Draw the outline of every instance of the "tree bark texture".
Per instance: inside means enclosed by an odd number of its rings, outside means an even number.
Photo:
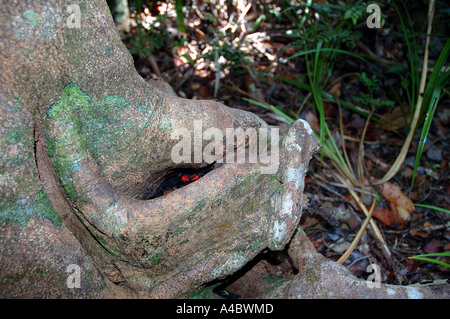
[[[190,164],[173,162],[171,152],[178,141],[172,138],[172,133],[184,129],[195,135],[195,120],[202,121],[204,128],[231,129],[268,128],[266,123],[253,114],[212,101],[187,100],[178,97],[163,83],[158,81],[146,82],[135,70],[131,56],[122,44],[105,1],[2,1],[0,18],[0,145],[2,151],[0,155],[0,296],[10,298],[169,298],[188,297],[210,282],[231,275],[265,249],[280,250],[289,243],[299,224],[303,203],[304,176],[312,154],[318,150],[318,144],[308,124],[301,119],[290,126],[280,140],[278,170],[270,174],[262,173],[267,165],[260,162],[209,164],[204,161]],[[328,296],[316,280],[331,284],[327,271],[351,278],[344,270],[318,257],[298,232],[289,248],[297,267],[315,273],[314,281],[302,271],[296,278],[265,296],[294,298]],[[189,185],[164,194],[159,191],[168,178],[183,170],[203,170],[207,168],[209,172]],[[70,285],[72,265],[79,268],[80,287]],[[346,294],[330,296],[357,296],[348,289]],[[353,279],[344,279],[344,284],[353,285]],[[304,290],[315,283],[316,291]]]
[[[297,121],[281,140],[278,170],[272,174],[262,174],[263,163],[226,163],[219,165],[199,180],[165,195],[156,196],[156,191],[171,173],[185,169],[203,169],[207,163],[175,164],[170,153],[176,142],[170,135],[180,127],[194,133],[194,120],[201,120],[204,126],[218,128],[224,132],[228,128],[264,128],[268,125],[254,114],[227,107],[216,101],[194,101],[177,97],[160,82],[146,83],[135,70],[132,59],[117,34],[108,7],[104,1],[2,1],[1,28],[0,142],[2,147],[0,181],[2,185],[0,207],[1,295],[9,297],[186,297],[206,283],[233,273],[264,249],[280,249],[288,242],[298,223],[302,209],[303,179],[310,157],[318,147],[307,122]],[[80,266],[81,288],[68,288],[68,265]],[[79,28],[75,22],[73,4],[78,5],[80,16]]]

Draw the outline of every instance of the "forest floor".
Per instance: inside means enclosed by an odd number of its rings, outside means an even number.
[[[292,9],[258,1],[232,1],[236,5],[225,10],[202,1],[191,1],[183,8],[185,32],[181,32],[174,2],[156,2],[138,14],[140,25],[135,22],[136,13],[132,13],[132,30],[123,36],[123,41],[133,55],[137,71],[146,79],[161,78],[170,83],[178,95],[190,99],[216,99],[231,107],[253,112],[272,125],[286,127],[289,123],[282,114],[307,120],[315,132],[320,134],[319,113],[310,89],[293,85],[289,80],[309,84],[306,57],[297,54],[303,51],[304,37],[314,37],[306,32],[300,35],[292,30],[298,30],[298,22],[289,18],[288,12],[302,13],[298,8]],[[410,202],[450,209],[449,166],[450,156],[449,147],[450,99],[449,92],[445,91],[438,103],[416,173],[413,172],[422,126],[417,128],[405,159],[396,175],[382,186],[375,186],[370,189],[380,197],[373,216],[391,254],[387,257],[372,229],[363,235],[358,245],[343,263],[352,273],[361,278],[369,277],[368,266],[375,262],[382,270],[382,282],[405,285],[450,281],[450,268],[431,262],[407,258],[416,255],[450,252],[450,213],[414,205],[406,218],[399,217],[396,207],[401,206],[390,197],[400,197]],[[333,99],[323,98],[324,118],[338,147],[342,147],[344,141],[350,165],[357,177],[360,139],[364,132],[363,170],[366,184],[369,178],[381,178],[392,165],[400,152],[408,132],[411,113],[411,107],[404,81],[408,74],[408,51],[395,8],[386,5],[383,9],[384,25],[379,29],[369,29],[366,25],[366,12],[357,20],[347,19],[348,25],[339,31],[346,50],[374,58],[368,63],[348,54],[337,54],[334,61],[324,66],[326,81],[322,81],[323,90],[339,100],[363,108],[368,79],[376,84],[371,96],[377,101],[393,101],[393,103],[379,103],[373,113],[384,125],[371,120],[364,130],[367,117],[348,108],[337,104]],[[307,178],[305,191],[309,204],[302,216],[301,225],[319,253],[336,262],[348,248],[366,217],[350,195],[348,187],[344,187],[333,173],[334,168],[326,157],[319,153],[312,160]],[[448,36],[449,5],[438,1],[436,7],[429,55],[430,73]],[[423,61],[427,15],[427,4],[417,3],[408,5],[416,33],[419,63]],[[324,4],[335,10],[335,15],[330,13],[322,19],[310,12],[309,29],[312,23],[329,22],[331,30],[336,30],[340,14],[348,14],[348,6],[341,11],[330,2]],[[290,269],[280,266],[272,275],[282,279]],[[361,200],[370,206],[371,197],[360,191]],[[282,112],[277,114],[266,108],[271,105]],[[438,257],[441,262],[450,263],[450,257]],[[396,68],[406,77],[388,71]],[[317,66],[310,61],[310,65],[316,73]],[[416,178],[410,192],[413,174]],[[326,37],[321,44],[327,44]]]

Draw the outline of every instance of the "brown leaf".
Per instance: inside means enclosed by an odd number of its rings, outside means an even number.
[[[210,98],[210,95],[209,88],[203,85],[199,88],[198,92],[201,98],[204,99]]]
[[[431,227],[434,225],[430,223],[431,222],[426,221],[423,225],[423,227]]]
[[[337,109],[335,105],[327,101],[323,101],[324,113],[326,117],[335,117],[337,113]]]
[[[316,116],[315,116],[313,112],[309,111],[306,114],[305,119],[310,125],[313,131],[317,133],[319,133],[320,129],[318,120]]]
[[[432,239],[428,241],[425,245],[423,249],[424,253],[428,254],[441,252],[440,251],[440,247],[442,247],[443,246],[441,241],[437,240],[439,239],[432,238]]]
[[[312,241],[312,242],[316,250],[322,245],[322,239],[320,238],[318,239]]]
[[[397,228],[405,224],[405,222],[400,218],[396,212],[393,212],[380,206],[376,206],[373,212],[373,217],[377,218],[379,220],[388,227],[393,228]]]
[[[408,221],[411,213],[415,211],[414,205],[410,198],[403,194],[400,188],[397,186],[387,182],[381,185],[381,189],[383,197],[391,203],[391,210],[398,213],[398,214],[404,221]]]
[[[331,89],[327,92],[336,98],[340,98],[341,94],[342,84],[343,83],[339,82],[337,83],[331,87]]]
[[[319,223],[320,222],[316,219],[311,217],[306,216],[304,220],[301,224],[302,229],[305,230],[310,227],[315,225]]]
[[[397,212],[400,218],[405,221],[409,221],[410,217],[410,214],[404,207],[400,206],[396,206]]]
[[[410,235],[411,235],[415,237],[419,237],[424,239],[426,238],[431,234],[424,230],[419,230],[414,228],[410,230]]]
[[[388,123],[390,127],[396,130],[399,130],[405,127],[405,118],[402,111],[401,107],[400,106],[396,106],[389,111],[382,115],[381,118],[382,121]],[[407,113],[406,117],[407,116],[406,118],[409,118]]]
[[[448,243],[444,246],[443,250],[444,248],[444,251],[450,251],[450,243]]]
[[[289,57],[295,54],[296,53],[296,49],[292,47],[288,46],[289,47],[286,47],[284,54],[284,56]]]

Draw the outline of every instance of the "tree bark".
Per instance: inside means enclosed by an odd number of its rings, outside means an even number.
[[[301,214],[304,175],[309,159],[318,146],[306,122],[296,122],[281,141],[278,170],[268,174],[262,173],[267,165],[261,162],[230,163],[214,164],[214,169],[195,182],[165,195],[159,191],[168,178],[183,170],[200,170],[211,166],[203,161],[196,163],[174,163],[171,151],[178,141],[171,136],[174,132],[186,130],[191,133],[203,133],[207,128],[219,129],[225,137],[226,129],[268,128],[267,124],[253,114],[228,107],[213,101],[195,101],[178,98],[160,82],[147,83],[135,71],[131,57],[121,42],[105,1],[6,1],[2,4],[1,75],[1,93],[2,193],[0,207],[2,257],[1,262],[1,295],[11,297],[183,297],[193,293],[205,283],[231,274],[266,248],[279,250],[289,241]],[[81,288],[69,287],[70,264],[80,268]],[[198,132],[194,120],[202,121],[203,129]],[[200,140],[202,147],[208,141]]]
[[[196,101],[179,98],[161,82],[146,83],[136,72],[131,56],[121,42],[106,3],[102,1],[17,1],[1,1],[0,28],[0,106],[1,183],[0,206],[0,296],[30,298],[166,298],[187,297],[208,283],[232,274],[265,249],[280,250],[288,244],[299,223],[303,204],[304,176],[311,156],[319,147],[308,124],[300,120],[294,123],[281,138],[276,171],[267,174],[268,164],[261,161],[240,163],[175,163],[172,152],[178,142],[172,135],[177,132],[199,133],[195,120],[203,124],[200,134],[208,128],[218,129],[224,136],[227,129],[254,129],[269,128],[266,123],[253,114],[228,107],[213,101]],[[169,179],[186,170],[204,172],[199,180],[171,192],[162,192]],[[300,276],[272,296],[304,297],[297,289],[308,283]],[[300,249],[294,254],[299,265],[302,254]],[[208,144],[206,140],[200,140],[200,150]],[[318,268],[329,264],[317,262]]]

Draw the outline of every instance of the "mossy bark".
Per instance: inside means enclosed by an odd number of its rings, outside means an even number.
[[[8,297],[176,297],[191,295],[209,281],[224,277],[240,268],[265,248],[280,249],[287,243],[299,220],[302,205],[303,175],[310,157],[317,147],[306,123],[298,122],[291,129],[291,138],[282,141],[279,171],[274,174],[261,174],[262,163],[222,164],[196,182],[163,196],[147,199],[152,189],[158,188],[168,173],[185,169],[200,169],[208,163],[175,164],[171,157],[171,149],[178,142],[170,137],[179,127],[194,132],[193,118],[224,132],[228,128],[266,128],[267,124],[254,115],[213,101],[195,101],[178,98],[160,82],[147,83],[135,71],[131,57],[121,42],[105,1],[50,1],[2,1],[0,28],[3,33],[0,43],[1,52],[0,99],[2,110],[0,117],[1,172],[0,231],[1,260],[0,295]],[[70,288],[67,282],[69,265],[74,264],[81,268],[81,288]],[[282,205],[285,198],[289,205]]]
[[[171,151],[177,142],[171,135],[182,128],[193,134],[196,129],[194,119],[223,132],[228,128],[267,128],[267,124],[254,114],[227,107],[215,101],[195,101],[178,98],[161,82],[146,83],[135,71],[132,59],[117,34],[105,1],[1,1],[0,76],[0,184],[0,297],[86,298],[151,297],[167,298],[192,296],[210,282],[232,274],[265,249],[280,250],[289,242],[300,220],[303,202],[303,179],[310,159],[318,145],[308,124],[300,120],[289,127],[280,144],[278,170],[270,174],[262,173],[267,166],[262,163],[222,163],[193,183],[160,196],[154,196],[167,177],[185,169],[201,170],[210,166],[205,162],[186,164],[173,162]],[[70,270],[75,265],[79,269],[80,287],[70,285]],[[291,286],[283,283],[277,290]]]

